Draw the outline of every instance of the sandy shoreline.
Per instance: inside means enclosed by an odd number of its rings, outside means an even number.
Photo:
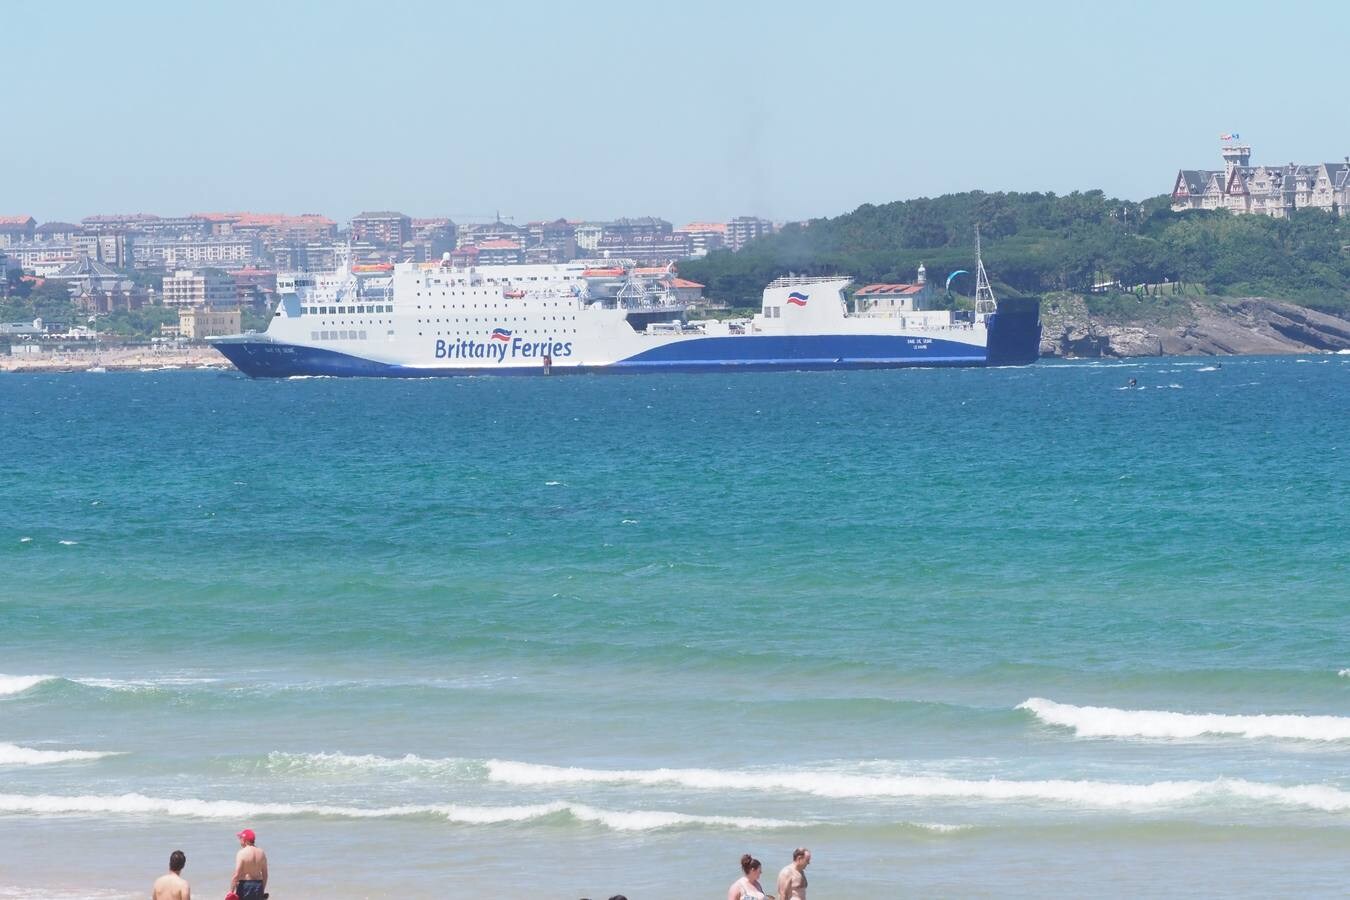
[[[77,372],[100,368],[110,371],[135,371],[168,367],[191,368],[207,367],[218,368],[230,368],[229,362],[211,346],[161,347],[94,348],[46,353],[36,356],[0,356],[0,372],[32,373]]]

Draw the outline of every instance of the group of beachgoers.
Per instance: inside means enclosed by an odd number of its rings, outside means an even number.
[[[792,854],[792,861],[779,872],[776,883],[777,895],[766,893],[761,884],[762,863],[750,854],[742,855],[740,862],[743,875],[728,887],[727,900],[806,900],[807,882],[805,871],[811,860],[811,852],[806,848],[796,848]]]
[[[240,848],[236,855],[234,868],[225,900],[265,900],[269,896],[266,890],[268,879],[268,863],[266,853],[256,845],[256,834],[252,829],[246,828],[236,834]],[[191,886],[182,874],[186,864],[186,856],[182,850],[173,850],[169,860],[169,872],[159,877],[153,884],[152,900],[191,900]]]
[[[792,854],[792,861],[779,872],[776,883],[777,895],[766,893],[761,884],[762,863],[750,854],[745,854],[739,859],[743,875],[728,887],[727,900],[806,900],[807,882],[805,871],[811,861],[811,851],[806,848],[796,848]],[[240,846],[225,900],[267,900],[268,863],[266,853],[256,845],[256,834],[252,829],[246,828],[236,834]],[[182,874],[186,864],[186,856],[182,850],[173,850],[169,860],[169,872],[159,877],[153,884],[152,900],[191,900],[191,886]],[[627,900],[621,895],[616,895],[609,900]]]

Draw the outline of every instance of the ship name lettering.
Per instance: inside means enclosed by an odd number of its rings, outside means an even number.
[[[557,341],[550,338],[542,341],[529,341],[515,336],[508,341],[498,340],[478,341],[465,339],[448,341],[438,338],[434,344],[434,358],[439,359],[472,359],[491,360],[501,364],[508,357],[517,358],[571,357],[573,350],[572,342]]]

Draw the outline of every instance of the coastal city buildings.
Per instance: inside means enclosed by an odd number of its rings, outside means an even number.
[[[363,212],[350,221],[350,233],[353,241],[369,243],[379,248],[400,248],[412,239],[412,221],[410,217],[398,212],[385,211],[381,212]]]
[[[211,266],[221,268],[243,268],[253,264],[259,259],[259,242],[254,236],[215,236],[202,238],[183,237],[177,238],[151,238],[140,240],[133,244],[133,260],[136,268],[157,268],[168,269],[184,266]]]
[[[27,273],[43,276],[86,256],[115,268],[157,271],[209,267],[229,270],[318,271],[332,268],[339,246],[348,247],[350,259],[359,264],[438,260],[447,252],[486,264],[548,264],[586,258],[626,260],[649,266],[702,256],[723,249],[738,250],[750,241],[774,231],[773,222],[745,215],[726,222],[694,222],[677,229],[664,219],[649,216],[600,222],[567,219],[537,220],[520,227],[501,215],[490,221],[458,224],[449,217],[413,218],[399,211],[362,212],[343,230],[332,220],[317,214],[286,215],[245,212],[206,212],[169,218],[147,213],[91,215],[75,222],[54,221],[40,224],[28,215],[0,217],[0,248]]]
[[[17,243],[30,242],[35,238],[36,221],[32,216],[22,215],[0,216],[0,248],[7,248]]]
[[[244,312],[266,316],[276,304],[277,272],[330,272],[344,255],[353,266],[379,272],[398,262],[434,262],[447,258],[455,266],[545,265],[581,260],[588,262],[587,282],[595,297],[615,297],[624,290],[669,298],[688,306],[703,303],[703,285],[677,276],[678,261],[741,247],[775,229],[770,221],[746,215],[727,222],[695,221],[678,228],[654,215],[593,222],[562,217],[517,224],[508,216],[458,223],[448,216],[415,218],[396,210],[362,212],[345,226],[316,213],[200,212],[169,217],[143,212],[90,215],[76,221],[39,221],[29,214],[0,216],[0,296],[24,295],[44,284],[47,298],[54,289],[70,297],[68,321],[48,323],[48,333],[69,336],[76,327],[98,334],[98,317],[156,307],[177,308],[183,317],[179,325],[165,325],[158,337],[197,340],[206,335],[237,332]]]
[[[1220,151],[1225,165],[1222,170],[1179,170],[1171,194],[1173,210],[1224,209],[1236,214],[1259,214],[1279,218],[1286,217],[1297,209],[1313,208],[1332,212],[1346,209],[1350,202],[1350,156],[1341,162],[1268,166],[1251,166],[1251,146],[1234,143],[1225,144]]]
[[[179,336],[186,340],[202,340],[207,337],[232,334],[238,334],[241,330],[241,312],[238,308],[230,309],[218,309],[207,306],[182,307],[179,311]]]
[[[203,305],[212,306],[227,306],[237,303],[237,292],[236,281],[230,274],[216,270],[206,269],[202,270],[178,270],[162,279],[162,302],[169,306]]]
[[[277,272],[273,270],[258,268],[237,269],[229,273],[234,285],[235,302],[241,306],[248,306],[259,312],[264,312],[272,307],[276,293]]]
[[[49,276],[49,280],[65,284],[75,306],[84,313],[95,315],[139,309],[151,301],[150,293],[145,289],[111,267],[85,255]]]
[[[413,261],[424,262],[440,259],[443,253],[456,249],[457,231],[456,223],[447,217],[412,218],[412,241],[404,245],[405,249],[410,248],[411,252],[408,258]]]
[[[725,239],[725,246],[732,251],[738,251],[751,241],[774,232],[774,224],[768,220],[752,216],[741,216],[732,219],[726,224]]]
[[[723,248],[726,244],[726,238],[728,227],[727,223],[704,222],[689,223],[678,230],[686,236],[689,243],[690,255],[694,257],[706,256],[709,252]]]

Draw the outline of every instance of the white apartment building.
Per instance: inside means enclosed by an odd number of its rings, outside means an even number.
[[[227,273],[209,270],[180,270],[171,275],[165,275],[162,281],[162,303],[172,306],[197,306],[218,307],[233,306],[236,302],[236,290],[234,278]]]
[[[259,246],[257,239],[250,236],[230,236],[225,237],[172,239],[154,238],[138,240],[133,246],[133,258],[137,267],[161,267],[165,268],[209,266],[228,269],[243,268],[252,264],[258,258]]]

